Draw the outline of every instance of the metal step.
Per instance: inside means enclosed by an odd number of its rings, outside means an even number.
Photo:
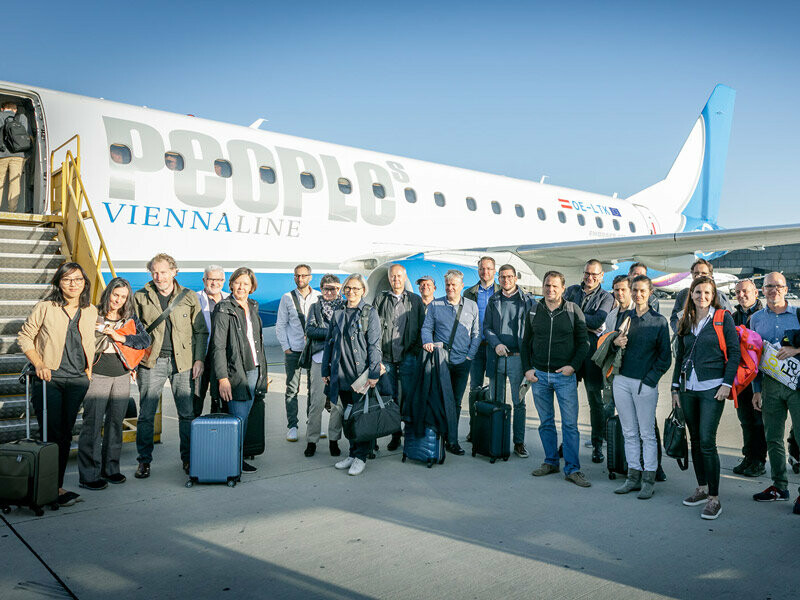
[[[0,354],[0,374],[6,375],[7,374],[14,374],[15,376],[19,374],[28,362],[27,357],[21,353],[17,353],[15,354]]]
[[[0,252],[0,263],[6,267],[10,267],[27,269],[48,268],[56,268],[65,261],[65,257],[60,255],[48,254],[24,254]]]
[[[0,225],[0,239],[6,240],[10,239],[31,240],[53,240],[57,234],[57,230],[52,227],[45,227]]]
[[[37,301],[35,300],[0,300],[0,316],[5,317],[19,317],[26,318],[31,312]]]
[[[17,283],[22,284],[29,284],[38,283],[49,284],[56,272],[58,268],[48,268],[44,269],[38,268],[12,268],[4,265],[0,270],[0,282],[7,284]]]
[[[5,396],[25,394],[25,385],[19,382],[19,373],[15,374],[10,374],[0,375],[0,400]]]
[[[36,254],[58,254],[61,249],[61,243],[54,240],[36,240],[4,239],[0,238],[0,253],[23,254],[23,253]]]
[[[15,335],[18,333],[25,321],[25,318],[20,316],[16,316],[12,317],[0,317],[0,335]]]
[[[25,418],[10,420],[0,420],[0,443],[5,443],[25,438],[26,432]],[[39,427],[35,415],[31,413],[31,437],[38,438]],[[77,436],[80,432],[82,425],[82,413],[78,413],[75,425],[73,428],[73,436]]]
[[[19,353],[21,350],[17,342],[17,335],[0,335],[0,354],[6,354]]]
[[[45,295],[49,292],[51,288],[50,284],[40,283],[0,283],[0,300],[38,300],[43,299]]]
[[[18,420],[24,418],[26,407],[25,395],[16,395],[14,396],[0,396],[0,420],[10,420],[8,419]]]

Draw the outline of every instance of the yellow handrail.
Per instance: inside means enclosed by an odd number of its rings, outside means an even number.
[[[86,270],[92,284],[92,302],[96,303],[105,287],[105,281],[102,274],[102,266],[104,258],[112,277],[116,277],[116,273],[80,175],[80,136],[77,134],[51,152],[50,163],[52,193],[51,198],[51,213],[59,217],[62,248],[71,261],[79,263]],[[74,140],[76,141],[76,156],[71,150],[67,150],[59,169],[54,171],[54,154]],[[87,218],[91,219],[99,244],[96,253],[84,223]],[[81,211],[85,203],[88,215]]]

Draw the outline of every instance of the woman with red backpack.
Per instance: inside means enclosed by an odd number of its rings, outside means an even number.
[[[693,280],[677,330],[678,345],[672,387],[672,404],[682,408],[690,438],[692,459],[698,486],[693,494],[683,500],[683,504],[689,506],[705,505],[700,517],[707,519],[716,519],[722,511],[719,495],[720,465],[716,442],[716,434],[726,399],[730,396],[740,358],[739,341],[733,319],[726,311],[721,322],[726,349],[722,347],[714,325],[715,313],[722,309],[717,299],[716,287],[713,278],[702,276]]]

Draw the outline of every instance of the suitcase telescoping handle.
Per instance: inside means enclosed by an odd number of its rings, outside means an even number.
[[[25,372],[26,382],[26,408],[25,412],[26,416],[26,438],[31,439],[30,415],[32,407],[30,368]],[[47,400],[46,381],[42,380],[43,407],[42,410],[42,441],[46,443],[48,441],[47,428]]]
[[[496,364],[496,369],[494,397],[494,402],[497,404],[505,404],[505,389],[507,377],[507,366],[508,356],[504,356],[502,357],[498,356],[498,360]],[[498,383],[500,382],[499,369],[499,362],[500,357],[504,359],[504,370],[501,387],[503,391],[502,398],[498,393]]]

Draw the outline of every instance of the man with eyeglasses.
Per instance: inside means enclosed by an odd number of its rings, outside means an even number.
[[[477,264],[478,268],[479,282],[464,291],[464,297],[477,303],[479,313],[480,337],[480,345],[470,368],[469,383],[469,394],[468,399],[470,419],[470,430],[475,414],[475,403],[477,399],[479,390],[483,387],[487,368],[487,360],[489,356],[488,345],[483,332],[483,327],[486,308],[491,297],[500,291],[501,287],[495,282],[496,264],[494,259],[490,256],[484,256],[479,259]],[[467,441],[471,443],[471,432],[467,437]]]
[[[462,296],[463,285],[463,272],[451,268],[445,275],[445,296],[434,300],[429,307],[422,326],[421,337],[424,351],[433,352],[436,344],[442,345],[448,353],[447,363],[455,404],[452,421],[448,425],[448,439],[446,450],[452,454],[459,455],[465,454],[458,441],[458,423],[460,416],[462,400],[470,370],[471,361],[475,356],[480,343],[480,332],[478,308],[475,302]]]
[[[683,313],[689,293],[689,287],[679,291],[676,295],[674,304],[670,318],[670,326],[673,333],[677,331],[678,322]],[[692,265],[690,270],[693,280],[703,276],[709,277],[713,279],[713,265],[708,261],[702,258],[696,260]],[[730,301],[727,296],[718,289],[717,292],[717,300],[723,309],[733,313],[733,308]]]
[[[490,298],[486,310],[483,325],[483,334],[489,348],[486,370],[489,376],[489,390],[495,401],[504,404],[506,379],[510,384],[511,398],[513,410],[513,432],[514,454],[521,458],[528,458],[529,454],[525,446],[525,397],[520,398],[520,386],[524,378],[520,354],[526,316],[534,306],[534,300],[517,285],[518,277],[515,267],[506,263],[499,268],[499,279],[501,290]]]
[[[579,306],[584,315],[588,332],[589,350],[578,373],[578,378],[583,380],[590,410],[592,459],[593,463],[602,463],[604,459],[602,445],[605,438],[606,418],[602,393],[603,387],[603,378],[601,370],[591,359],[597,348],[598,339],[605,329],[605,321],[614,304],[613,296],[601,288],[604,273],[600,260],[592,259],[585,264],[583,282],[569,287],[564,294],[564,299]]]
[[[760,502],[785,501],[790,499],[788,488],[786,451],[783,439],[787,414],[791,416],[795,438],[800,430],[800,390],[793,390],[782,383],[760,372],[753,383],[753,407],[761,412],[763,421],[773,484],[760,493],[754,494],[753,499]],[[785,277],[781,273],[773,272],[765,276],[762,289],[766,300],[766,307],[750,316],[750,328],[761,336],[764,341],[781,347],[776,356],[780,361],[800,354],[800,348],[789,345],[781,345],[786,331],[800,329],[800,316],[797,308],[790,306],[784,297],[788,290]],[[792,508],[795,514],[800,514],[800,495]]]
[[[285,363],[286,381],[285,400],[287,419],[287,428],[286,441],[297,442],[298,438],[298,395],[302,371],[299,365],[300,357],[305,344],[305,327],[311,305],[315,303],[320,296],[320,292],[311,288],[310,283],[312,275],[311,267],[305,264],[295,266],[294,273],[295,289],[283,295],[279,304],[276,325],[276,336],[285,355]]]
[[[394,264],[389,267],[388,275],[390,290],[382,292],[374,301],[374,307],[380,317],[381,327],[381,349],[386,373],[380,380],[381,394],[391,396],[402,409],[406,399],[414,387],[416,366],[421,350],[421,329],[425,316],[425,308],[420,297],[406,289],[407,275],[405,267],[399,264]],[[394,433],[387,447],[389,451],[396,450],[400,446],[401,432]]]
[[[222,290],[225,282],[225,276],[224,269],[217,265],[210,265],[205,268],[203,278],[204,289],[197,294],[205,321],[209,332],[211,331],[211,315],[217,303],[230,294]],[[194,399],[194,413],[196,417],[202,414],[206,395],[209,388],[211,368],[211,359],[207,343],[205,365],[202,376],[195,380]],[[211,413],[221,412],[219,399],[212,391],[211,406]]]

